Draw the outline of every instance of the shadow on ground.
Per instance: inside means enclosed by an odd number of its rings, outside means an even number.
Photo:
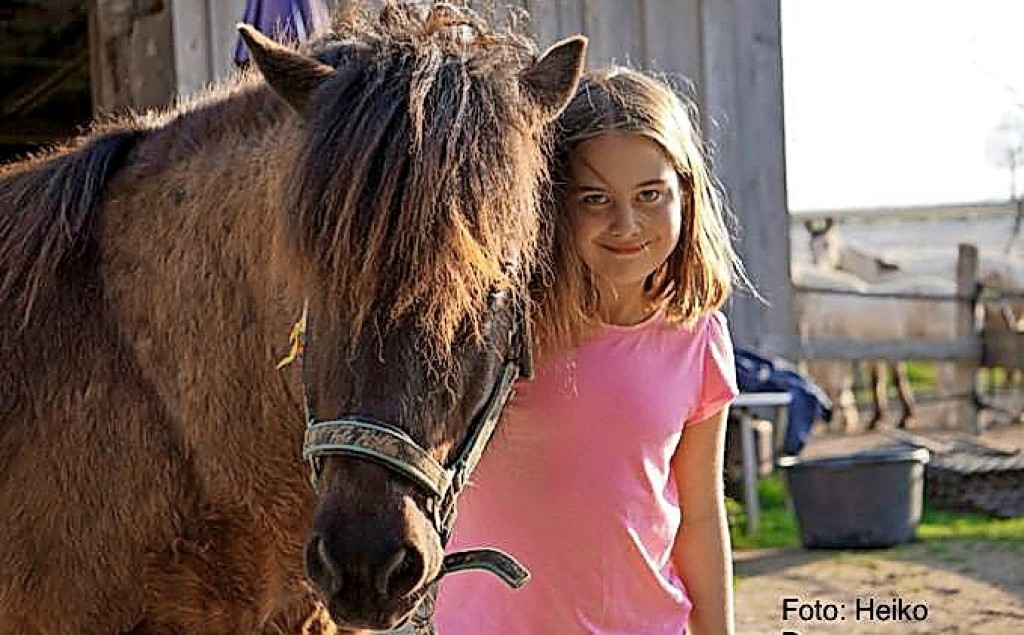
[[[867,563],[874,559],[906,562],[971,578],[979,582],[993,586],[1018,597],[1024,597],[1024,546],[1007,541],[971,540],[948,539],[944,540],[919,541],[886,549],[854,550],[809,550],[801,548],[766,549],[737,552],[734,556],[734,573],[741,578],[783,574],[788,570],[813,563],[830,561],[838,565],[846,563]]]

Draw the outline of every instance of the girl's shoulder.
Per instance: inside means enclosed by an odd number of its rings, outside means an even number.
[[[725,314],[719,310],[715,310],[706,314],[701,318],[706,324],[705,328],[713,330],[720,335],[729,336],[729,331],[728,320]]]
[[[730,357],[732,353],[732,341],[727,318],[721,311],[715,310],[701,316],[695,325],[694,335],[700,338],[707,346],[728,351]]]
[[[718,338],[729,337],[729,331],[728,320],[725,314],[719,310],[714,310],[703,314],[689,324],[683,323],[674,323],[666,319],[662,320],[666,328],[694,337],[702,337],[709,336]]]
[[[582,349],[629,351],[635,353],[647,350],[659,356],[666,355],[675,357],[696,354],[710,347],[732,349],[727,318],[722,312],[716,310],[706,313],[689,323],[673,321],[661,311],[642,323],[630,326],[604,326],[598,334],[583,345]]]
[[[732,359],[733,347],[727,317],[721,312],[716,310],[704,314],[688,325],[664,322],[656,341],[651,342],[651,347],[663,349],[664,353],[678,359],[694,359],[711,357],[725,362]]]
[[[672,320],[661,310],[642,322],[628,326],[604,324],[577,346],[568,351],[569,356],[585,351],[592,353],[629,351],[633,354],[645,351],[653,352],[658,355],[676,356],[703,350],[708,347],[731,347],[727,317],[720,311],[710,311],[688,323]]]

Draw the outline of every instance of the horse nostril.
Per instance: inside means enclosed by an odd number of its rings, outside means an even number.
[[[335,595],[340,588],[341,579],[327,552],[325,542],[320,535],[313,535],[307,543],[305,551],[305,563],[308,576],[326,595]]]
[[[377,578],[377,591],[383,596],[403,597],[409,594],[419,586],[425,571],[425,563],[422,553],[416,548],[411,545],[405,545],[392,555],[385,564]]]

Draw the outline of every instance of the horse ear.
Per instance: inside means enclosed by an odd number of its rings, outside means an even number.
[[[336,73],[334,68],[297,52],[272,40],[247,24],[240,23],[236,26],[251,54],[253,60],[271,88],[300,114],[306,116],[310,97],[320,85]]]
[[[874,257],[874,264],[878,270],[889,273],[902,271],[902,267],[897,262],[880,257]]]
[[[541,56],[539,60],[520,74],[520,82],[526,93],[542,111],[541,116],[546,120],[553,120],[568,103],[575,92],[583,68],[588,39],[581,35],[577,35],[558,42],[552,46]]]
[[[834,225],[834,220],[830,217],[823,219],[815,219],[805,220],[804,223],[805,228],[812,237],[818,237],[827,234]]]

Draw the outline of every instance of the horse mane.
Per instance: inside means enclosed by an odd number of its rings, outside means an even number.
[[[353,346],[362,328],[373,323],[379,328],[408,318],[415,321],[438,357],[443,357],[463,327],[479,335],[488,293],[499,287],[522,292],[536,252],[538,185],[546,176],[543,152],[522,152],[523,142],[538,144],[530,131],[536,128],[526,97],[520,94],[515,77],[536,58],[536,47],[528,37],[514,32],[514,18],[508,32],[495,33],[470,9],[440,3],[424,14],[409,6],[387,3],[376,19],[357,9],[342,16],[331,32],[312,45],[313,54],[339,71],[315,94],[308,135],[288,184],[285,208],[292,210],[287,231],[296,249],[328,284],[328,297],[341,311]]]
[[[107,184],[121,166],[144,134],[143,129],[128,127],[110,131],[102,131],[81,141],[77,149],[65,148],[57,153],[35,157],[24,164],[13,164],[0,169],[0,310],[11,315],[22,315],[22,325],[28,322],[32,307],[44,287],[55,277],[80,271],[95,259],[97,251],[96,239],[97,211]]]

